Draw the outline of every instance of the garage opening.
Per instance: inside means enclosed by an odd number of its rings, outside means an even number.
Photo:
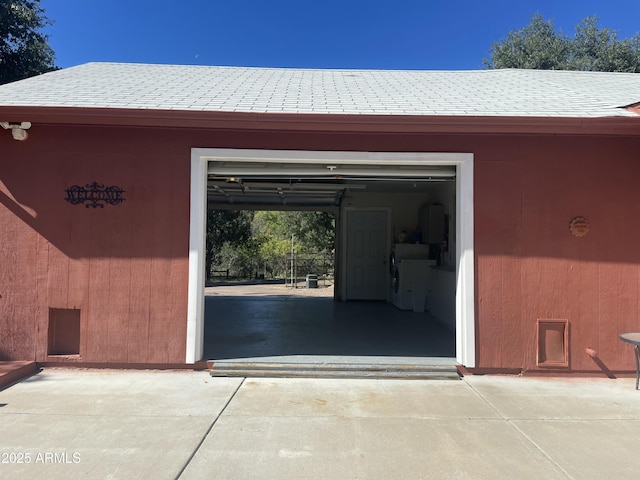
[[[470,154],[456,154],[265,151],[194,149],[192,156],[191,268],[200,273],[190,280],[190,299],[187,357],[221,362],[230,360],[319,363],[434,363],[435,357],[472,366],[474,352],[467,340],[473,333],[468,294],[474,290],[464,285],[474,264],[468,261],[470,223],[462,189],[471,172]],[[204,241],[206,212],[211,208],[220,210],[271,211],[325,211],[335,217],[335,256],[333,268],[332,295],[294,295],[283,284],[276,294],[260,294],[258,280],[241,294],[227,295],[204,285]],[[305,272],[305,284],[300,292],[311,293],[316,272]]]

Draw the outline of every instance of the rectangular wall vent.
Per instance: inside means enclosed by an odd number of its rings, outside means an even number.
[[[80,309],[71,309],[49,308],[48,343],[48,355],[79,355],[80,351]]]
[[[537,319],[537,365],[541,367],[568,367],[568,336],[569,324],[567,319]]]

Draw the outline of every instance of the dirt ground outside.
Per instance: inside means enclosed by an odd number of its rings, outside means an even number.
[[[227,284],[223,284],[205,287],[205,296],[285,296],[308,297],[334,297],[334,285],[327,281],[325,286],[321,279],[318,283],[318,288],[306,288],[305,282],[301,282],[297,284],[297,288],[292,288],[290,284],[286,285],[281,283],[237,284],[233,285]]]

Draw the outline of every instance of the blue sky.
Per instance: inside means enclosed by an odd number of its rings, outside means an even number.
[[[640,0],[367,0],[116,0],[40,0],[47,16],[55,22],[47,31],[50,45],[56,52],[56,64],[62,68],[94,61],[218,65],[324,68],[419,69],[481,69],[493,43],[505,37],[508,32],[526,26],[533,14],[540,13],[566,33],[573,33],[573,29],[586,15],[598,15],[601,25],[615,29],[621,38],[632,37],[640,28]]]

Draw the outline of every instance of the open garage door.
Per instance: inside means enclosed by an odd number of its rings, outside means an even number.
[[[429,184],[445,182],[455,185],[456,206],[455,223],[455,296],[456,358],[460,364],[471,367],[475,364],[475,338],[473,324],[473,212],[472,197],[473,158],[471,154],[457,153],[436,153],[329,152],[217,149],[192,149],[190,266],[187,362],[191,363],[201,359],[204,339],[204,282],[203,278],[205,218],[207,203],[235,208],[264,209],[277,207],[285,209],[332,208],[341,214],[345,207],[356,208],[350,199],[357,199],[360,192],[375,193],[384,197],[389,192],[408,193]],[[337,235],[338,251],[346,251],[342,247],[347,229]],[[339,268],[343,280],[346,273],[344,260]],[[340,288],[344,291],[346,283],[339,280]]]

